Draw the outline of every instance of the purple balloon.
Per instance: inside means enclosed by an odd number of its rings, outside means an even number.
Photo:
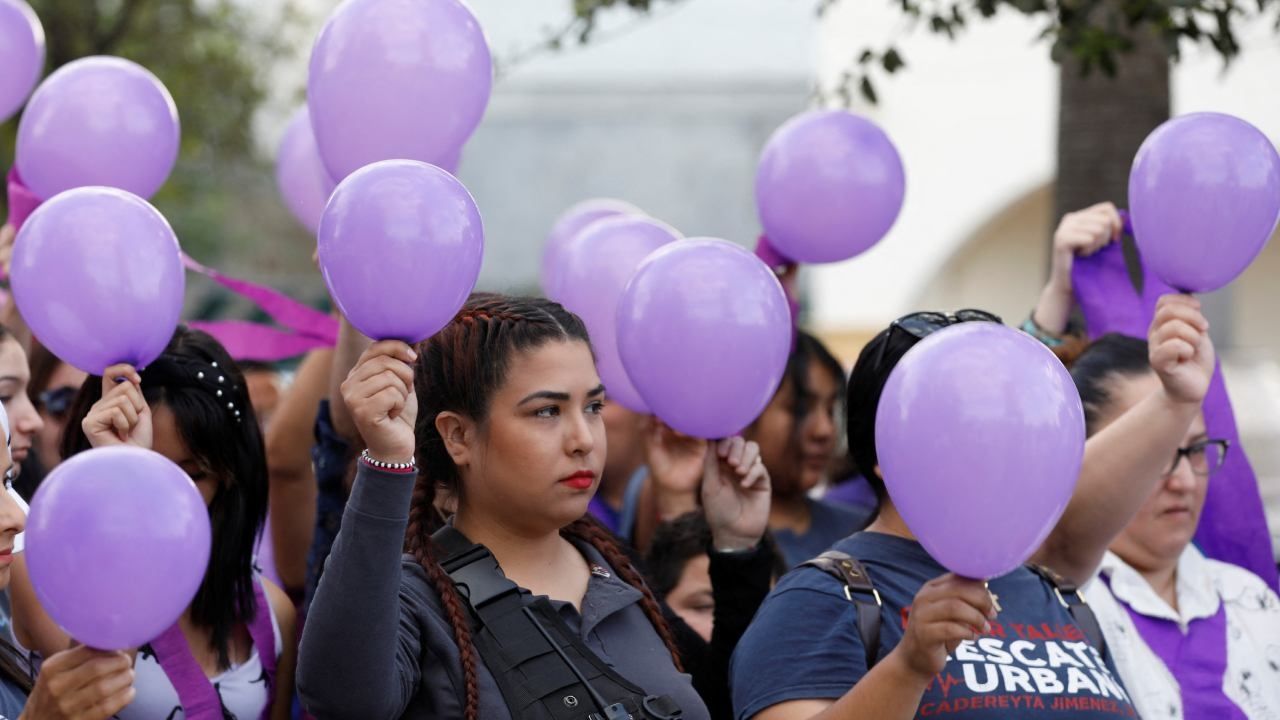
[[[295,217],[314,234],[318,231],[321,214],[336,185],[321,160],[311,127],[309,114],[305,106],[295,112],[287,127],[277,155],[276,177],[277,185],[286,205]]]
[[[788,121],[774,132],[764,149],[757,172],[755,192],[759,216],[767,236],[780,252],[797,262],[824,263],[847,260],[869,249],[887,234],[900,212],[905,192],[904,169],[897,150],[884,131],[871,121],[843,110],[807,112]]]
[[[457,179],[440,168],[413,160],[392,160],[372,164],[353,173],[338,185],[325,209],[319,229],[319,262],[328,287],[340,311],[362,334],[375,339],[396,339],[415,344],[444,327],[460,310],[477,282],[483,254],[483,229],[480,213],[471,195]]]
[[[619,354],[616,328],[618,300],[639,265],[656,250],[682,237],[677,231],[662,222],[647,217],[617,216],[595,221],[563,247],[559,302],[583,319],[591,336],[598,371],[611,399],[638,413],[649,414],[649,408],[628,377]]]
[[[97,56],[73,61],[50,75],[37,89],[23,115],[17,135],[16,162],[25,183],[38,196],[46,200],[63,191],[82,186],[105,186],[123,189],[147,199],[163,185],[175,163],[179,149],[180,131],[176,105],[164,85],[150,72],[136,63],[117,57]]]
[[[317,38],[310,61],[308,89],[310,113],[321,155],[333,178],[340,180],[364,165],[383,160],[402,158],[440,164],[459,149],[479,124],[488,102],[492,83],[492,60],[480,23],[459,0],[347,0],[332,14]]]
[[[902,358],[884,388],[876,419],[876,445],[882,474],[895,507],[924,548],[941,564],[960,576],[984,580],[1000,576],[1021,565],[1038,549],[1063,513],[1072,494],[1083,461],[1085,426],[1080,398],[1068,372],[1052,352],[1030,336],[997,323],[971,322],[951,326],[925,338]]]
[[[152,641],[178,620],[193,599],[203,579],[210,558],[211,534],[208,511],[194,483],[177,465],[156,452],[130,446],[115,446],[85,451],[63,462],[45,478],[33,499],[26,526],[26,559],[33,586],[42,606],[62,629],[84,645],[103,650],[133,649]]]
[[[90,374],[101,375],[109,365],[124,362],[142,368],[161,355],[176,329],[182,307],[185,279],[178,241],[166,219],[145,200],[116,188],[86,187],[65,192],[42,204],[22,227],[15,242],[11,273],[12,289],[16,305],[37,339],[62,360]]]
[[[702,238],[671,243],[651,254],[638,268],[617,303],[617,345],[627,374],[652,412],[677,431],[693,436],[711,439],[734,436],[751,424],[768,405],[781,381],[791,346],[791,318],[785,293],[773,271],[747,250],[723,240]]]
[[[1167,284],[1186,292],[1208,292],[1222,288],[1241,274],[1264,248],[1280,218],[1280,156],[1269,139],[1254,126],[1238,118],[1220,113],[1194,113],[1167,121],[1149,135],[1135,157],[1129,180],[1130,211],[1135,238],[1145,264]]]
[[[37,16],[27,3],[22,0],[0,0],[0,68],[5,68],[0,74],[0,122],[7,120],[22,106],[41,76],[45,60],[45,35]]]
[[[579,233],[598,220],[619,215],[645,215],[639,208],[620,200],[605,198],[596,198],[582,201],[570,207],[558,217],[547,238],[544,246],[540,276],[541,285],[547,297],[558,300],[559,294],[559,275],[563,260],[564,247]]]

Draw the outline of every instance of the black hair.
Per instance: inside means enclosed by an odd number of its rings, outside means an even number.
[[[1115,333],[1103,336],[1085,348],[1070,366],[1071,375],[1083,403],[1088,433],[1092,435],[1101,416],[1113,401],[1111,381],[1118,377],[1133,377],[1152,372],[1149,359],[1149,349],[1147,341]]]
[[[809,371],[811,364],[816,363],[835,380],[837,403],[842,403],[845,393],[845,378],[843,368],[838,360],[820,340],[808,332],[798,331],[793,349],[790,354],[777,392],[781,393],[785,389],[790,389],[792,394],[789,412],[792,422],[787,448],[789,454],[797,453],[800,445],[804,419],[811,409],[815,399],[809,386]]]
[[[207,570],[191,606],[191,619],[197,626],[211,630],[211,647],[216,651],[220,668],[229,667],[229,643],[236,625],[250,622],[255,614],[253,550],[265,521],[268,504],[268,480],[265,450],[259,426],[248,397],[243,375],[225,349],[211,335],[180,326],[159,359],[141,372],[143,396],[151,408],[165,406],[173,413],[178,431],[195,461],[220,482],[209,507],[212,536],[212,550]],[[61,449],[66,459],[91,447],[80,425],[92,407],[102,396],[102,378],[90,375],[73,402]],[[227,380],[217,386],[210,370],[208,381],[160,371],[170,366],[213,368]]]
[[[645,566],[654,594],[662,601],[679,584],[680,578],[688,562],[699,556],[707,554],[712,548],[712,535],[703,510],[695,510],[663,523],[656,529],[645,559]],[[777,579],[787,572],[788,568],[771,535],[767,532],[760,542],[772,560],[772,577]]]
[[[877,474],[878,458],[875,436],[875,423],[878,406],[885,386],[893,370],[901,359],[920,340],[909,332],[894,332],[892,325],[878,334],[863,348],[851,373],[847,387],[846,414],[846,429],[849,453],[881,503],[887,498],[887,491],[882,478]]]

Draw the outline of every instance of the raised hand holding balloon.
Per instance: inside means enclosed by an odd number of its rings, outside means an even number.
[[[134,649],[156,638],[180,617],[194,597],[204,576],[210,554],[211,532],[207,509],[194,483],[179,467],[158,453],[135,447],[119,446],[84,451],[61,464],[43,481],[32,502],[26,528],[26,556],[32,583],[42,606],[62,629],[83,644],[102,650]]]
[[[883,478],[894,505],[914,535],[933,558],[959,576],[981,580],[999,577],[1025,562],[1038,549],[1064,511],[1074,489],[1083,460],[1085,437],[1084,415],[1079,396],[1065,367],[1046,347],[1029,336],[995,322],[964,322],[931,333],[903,356],[884,388],[876,416],[876,446]]]
[[[1145,140],[1134,159],[1129,181],[1129,196],[1132,227],[1144,264],[1169,285],[1183,292],[1209,292],[1225,286],[1242,273],[1265,246],[1280,220],[1280,155],[1264,133],[1238,117],[1218,113],[1194,113],[1166,121]]]
[[[399,340],[409,343],[420,342],[443,328],[460,310],[478,280],[483,253],[483,227],[479,211],[469,192],[456,178],[438,167],[411,160],[388,160],[364,167],[343,180],[332,194],[320,221],[318,244],[319,263],[328,288],[341,312],[361,333],[376,340]]]
[[[617,307],[617,344],[625,371],[652,412],[677,431],[706,440],[736,436],[762,413],[781,382],[791,343],[791,321],[785,294],[772,270],[747,250],[721,239],[699,238],[670,243],[656,251],[641,264],[623,292]]]
[[[868,250],[888,233],[900,212],[905,192],[905,173],[898,152],[884,131],[867,119],[842,110],[808,112],[790,120],[775,131],[763,151],[757,171],[755,189],[759,217],[770,243],[785,257],[797,262],[824,263],[843,261]]]
[[[56,71],[37,88],[23,115],[17,135],[16,164],[27,187],[44,201],[66,190],[84,186],[105,186],[123,189],[147,199],[161,187],[172,170],[178,154],[180,135],[177,109],[167,89],[152,73],[135,63],[118,57],[96,56],[73,61]]]
[[[126,191],[107,187],[84,187],[64,192],[40,206],[23,226],[15,242],[11,271],[12,290],[17,306],[36,338],[64,361],[90,374],[102,375],[107,367],[122,362],[142,369],[162,353],[176,329],[182,308],[185,280],[178,240],[165,218],[145,200]]]
[[[598,371],[611,399],[638,413],[649,413],[648,407],[628,377],[619,354],[616,328],[618,300],[638,266],[653,252],[681,237],[677,231],[660,221],[637,215],[616,215],[593,222],[564,245],[561,253],[559,302],[583,319],[591,336]]]

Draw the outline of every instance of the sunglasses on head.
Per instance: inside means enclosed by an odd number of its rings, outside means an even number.
[[[876,367],[881,367],[894,332],[904,332],[920,340],[946,327],[967,322],[991,322],[1003,324],[1002,319],[997,315],[977,309],[962,309],[952,313],[945,313],[929,311],[912,313],[899,318],[891,323],[888,333],[878,352],[876,363]]]

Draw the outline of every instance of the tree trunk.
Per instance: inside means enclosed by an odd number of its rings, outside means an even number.
[[[1147,135],[1170,116],[1170,66],[1165,46],[1155,34],[1144,29],[1134,35],[1135,49],[1118,57],[1116,77],[1108,77],[1096,68],[1087,76],[1081,75],[1079,62],[1073,57],[1063,59],[1060,71],[1060,99],[1057,158],[1058,173],[1055,194],[1056,216],[1108,199],[1121,207],[1127,206],[1128,175],[1134,155]]]

